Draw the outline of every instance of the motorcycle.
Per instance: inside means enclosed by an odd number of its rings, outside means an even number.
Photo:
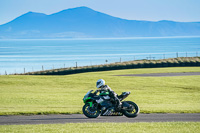
[[[140,110],[136,103],[135,103],[131,101],[125,101],[121,102],[122,104],[120,108],[116,108],[115,105],[115,100],[111,98],[110,98],[108,94],[101,94],[97,95],[97,91],[96,90],[93,94],[92,91],[94,90],[91,90],[87,92],[83,99],[83,101],[85,104],[82,109],[84,115],[89,118],[97,118],[99,115],[104,116],[121,116],[125,115],[126,117],[133,118],[138,116]],[[124,92],[119,96],[118,97],[120,101],[121,101],[125,99],[129,94],[130,96],[130,92]]]

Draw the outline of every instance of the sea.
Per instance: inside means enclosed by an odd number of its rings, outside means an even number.
[[[180,57],[191,57],[200,56],[200,37],[141,37],[139,38],[105,38],[71,39],[13,39],[9,40],[3,39],[0,40],[0,75],[29,72],[45,70],[61,68],[73,67],[80,66],[87,66],[103,64],[107,64],[117,62],[121,62],[134,60],[149,59],[153,60]]]

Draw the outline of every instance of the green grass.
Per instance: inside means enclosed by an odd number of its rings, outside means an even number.
[[[124,91],[132,91],[131,95],[125,100],[132,100],[138,104],[142,113],[200,113],[200,76],[189,76],[167,77],[134,77],[112,76],[115,75],[134,74],[151,73],[187,72],[200,72],[200,67],[176,67],[174,68],[132,69],[101,72],[86,73],[63,76],[40,76],[14,75],[0,76],[0,115],[33,114],[45,114],[68,113],[82,113],[81,108],[82,110],[83,103],[82,99],[86,92],[91,89],[95,90],[96,81],[101,78],[105,79],[106,83],[116,92],[119,94]]]
[[[72,132],[77,133],[92,133],[96,132],[107,133],[130,133],[134,132],[141,133],[196,133],[200,132],[200,122],[165,122],[163,123],[78,123],[60,124],[56,124],[36,125],[6,125],[0,126],[0,132],[2,133],[6,132],[21,133],[37,133],[42,132],[40,133],[46,132],[57,133],[61,132],[72,133]]]

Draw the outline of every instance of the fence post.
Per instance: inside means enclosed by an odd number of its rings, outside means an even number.
[[[44,71],[44,68],[42,64],[42,71]]]
[[[108,60],[105,60],[105,61],[107,65]]]
[[[24,74],[26,72],[24,67]]]
[[[77,61],[76,63],[76,69],[77,67]]]
[[[176,54],[176,55],[178,59],[178,51]]]
[[[196,57],[198,57],[198,52],[196,52]]]
[[[186,53],[186,58],[187,56],[187,51]]]
[[[120,58],[120,64],[121,62],[121,56]]]
[[[5,71],[5,75],[7,75],[7,71]]]

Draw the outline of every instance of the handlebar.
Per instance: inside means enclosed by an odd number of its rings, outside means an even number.
[[[100,91],[98,90],[97,90],[93,93],[96,94]]]

